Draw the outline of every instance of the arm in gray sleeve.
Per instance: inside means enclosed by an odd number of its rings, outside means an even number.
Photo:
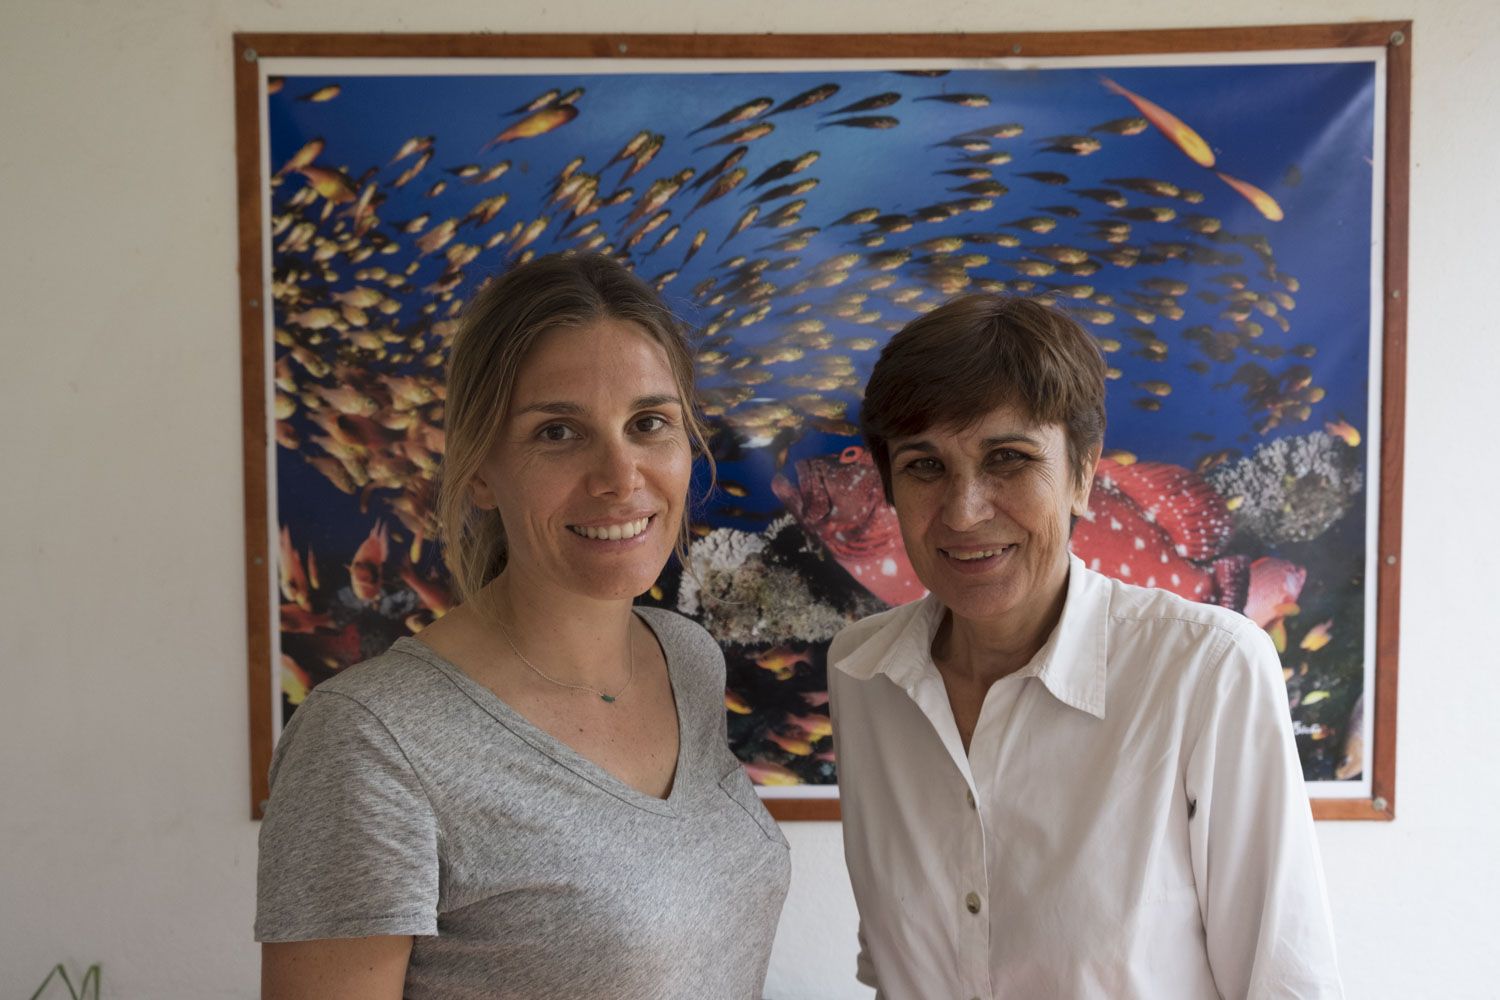
[[[384,935],[435,935],[439,871],[437,847],[438,831],[431,803],[408,759],[383,723],[358,701],[344,694],[314,691],[294,715],[279,741],[271,766],[271,795],[259,837],[258,899],[255,936],[258,941],[271,942]]]

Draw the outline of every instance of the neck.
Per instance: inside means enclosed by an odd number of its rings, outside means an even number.
[[[477,603],[482,617],[493,626],[503,628],[519,652],[547,675],[558,681],[600,688],[619,687],[628,658],[633,615],[630,599],[599,601],[573,595],[550,595],[545,589],[529,585],[513,568],[509,568],[484,587]]]
[[[1046,643],[1060,619],[1066,598],[1068,582],[1068,563],[1064,563],[1045,589],[1045,599],[1029,601],[1004,616],[991,619],[968,619],[947,611],[932,644],[933,657],[947,672],[974,682],[990,683],[1026,667]]]

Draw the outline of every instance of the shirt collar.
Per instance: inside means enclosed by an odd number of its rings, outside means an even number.
[[[1105,717],[1106,685],[1106,627],[1109,603],[1109,580],[1088,570],[1078,557],[1070,555],[1067,589],[1063,611],[1050,637],[1020,674],[1037,677],[1057,700],[1100,719]],[[881,626],[853,651],[832,666],[857,679],[868,680],[881,673],[909,693],[919,678],[936,670],[931,658],[931,644],[946,609],[931,593],[924,598],[893,610]]]

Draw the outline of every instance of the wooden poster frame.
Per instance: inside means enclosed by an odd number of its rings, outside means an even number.
[[[1010,58],[1233,53],[1362,47],[1386,50],[1382,384],[1375,662],[1375,709],[1370,798],[1312,800],[1318,819],[1394,819],[1395,763],[1407,306],[1406,296],[1411,92],[1411,21],[1161,30],[1019,33],[874,35],[481,34],[236,34],[234,38],[242,382],[246,516],[245,555],[252,816],[259,819],[266,796],[273,737],[272,668],[272,567],[267,504],[267,427],[264,337],[267,299],[263,281],[261,130],[257,61],[263,57],[368,57],[674,59]],[[770,799],[768,806],[782,820],[838,820],[838,799]]]

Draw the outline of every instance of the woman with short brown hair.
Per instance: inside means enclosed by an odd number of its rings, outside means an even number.
[[[1089,497],[1105,429],[1104,365],[1091,339],[1064,313],[1035,301],[977,294],[956,300],[905,326],[883,350],[866,388],[861,426],[897,514],[907,554],[930,596],[863,620],[840,633],[828,654],[847,860],[861,918],[860,978],[891,1000],[944,996],[1089,998],[1338,997],[1341,993],[1316,841],[1291,731],[1279,660],[1267,635],[1237,613],[1102,577],[1069,555],[1073,519],[1090,517]]]

